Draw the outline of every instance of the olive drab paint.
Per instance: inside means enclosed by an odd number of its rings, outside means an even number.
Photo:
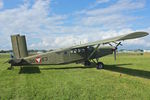
[[[26,39],[24,35],[21,35],[21,37],[18,33],[17,35],[12,35],[11,38],[12,45],[14,56],[18,59],[19,58],[23,58],[28,56],[27,46],[26,43]]]
[[[116,51],[118,46],[121,45],[121,41],[143,37],[148,35],[150,33],[144,32],[134,32],[128,34],[115,37],[102,40],[100,40],[88,43],[78,45],[69,47],[67,48],[63,48],[59,49],[44,53],[28,56],[26,41],[25,36],[19,35],[12,35],[11,38],[13,51],[15,58],[13,58],[8,61],[11,65],[10,69],[12,66],[16,66],[31,65],[48,65],[63,64],[84,62],[86,66],[86,63],[92,61],[97,64],[99,65],[98,59],[108,55],[114,53],[114,57],[116,60]],[[93,60],[94,58],[97,62],[97,63]],[[109,45],[111,46],[106,46],[106,44]],[[115,46],[112,45],[113,42]],[[120,43],[117,43],[118,42]]]

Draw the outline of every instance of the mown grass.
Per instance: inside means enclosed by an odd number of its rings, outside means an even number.
[[[125,100],[149,100],[150,98],[150,57],[149,53],[144,55],[118,55],[117,60],[118,61],[114,61],[113,56],[105,57],[100,60],[106,65],[104,70],[98,70],[92,67],[91,68],[87,68],[82,65],[78,64],[59,65],[55,66],[53,65],[39,66],[38,68],[34,67],[30,68],[21,70],[17,67],[13,70],[7,70],[10,64],[2,64],[10,57],[7,55],[0,55],[0,100],[6,100],[10,99],[15,100],[42,100],[40,99],[47,100],[85,100]]]

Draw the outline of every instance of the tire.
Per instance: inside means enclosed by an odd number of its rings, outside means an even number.
[[[104,64],[102,62],[98,62],[97,65],[97,69],[103,69],[104,68]]]

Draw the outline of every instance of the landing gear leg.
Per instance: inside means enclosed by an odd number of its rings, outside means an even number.
[[[23,66],[20,66],[20,70],[23,70]]]
[[[99,60],[100,59],[96,58],[97,64]]]
[[[12,66],[8,67],[8,70],[13,70],[15,68],[11,65]]]

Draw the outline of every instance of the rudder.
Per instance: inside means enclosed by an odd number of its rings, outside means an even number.
[[[27,57],[28,55],[27,47],[26,43],[26,39],[24,35],[20,36],[19,34],[15,35],[12,35],[11,38],[12,46],[14,55],[17,59],[20,58]]]

